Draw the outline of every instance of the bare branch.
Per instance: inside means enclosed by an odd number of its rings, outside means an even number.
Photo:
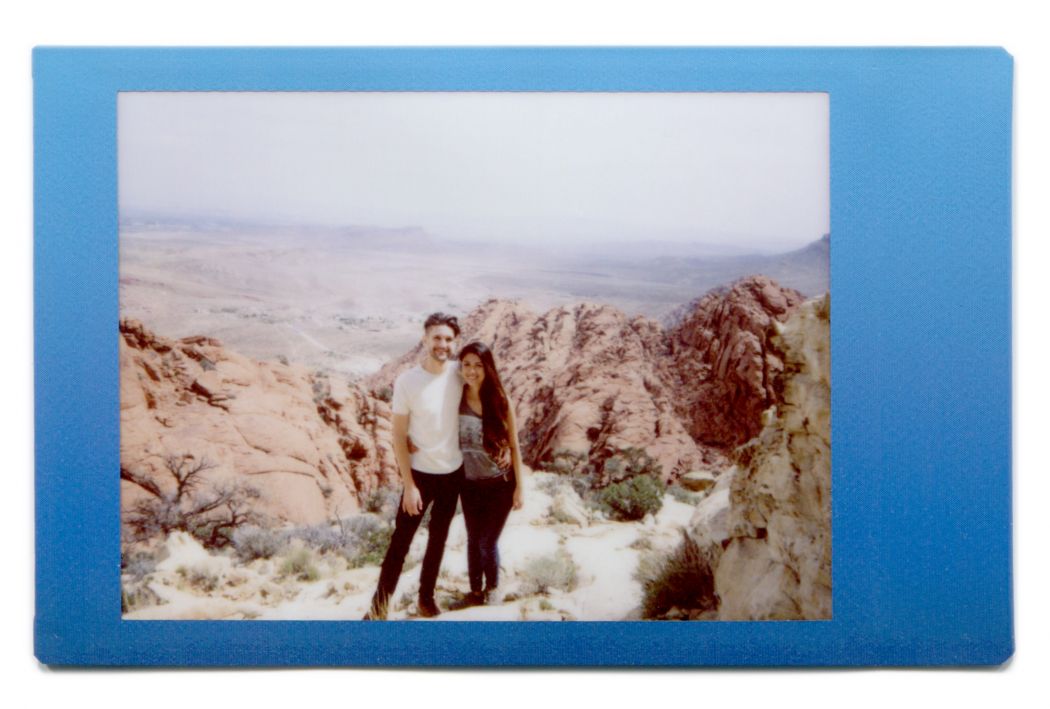
[[[202,479],[200,474],[217,466],[204,457],[197,461],[191,454],[184,454],[180,456],[170,455],[165,459],[165,466],[176,482],[176,488],[175,501],[181,501],[185,495],[191,492],[198,486]]]
[[[159,498],[162,497],[162,493],[158,486],[153,481],[138,474],[128,468],[120,466],[120,478],[136,485],[152,495]]]

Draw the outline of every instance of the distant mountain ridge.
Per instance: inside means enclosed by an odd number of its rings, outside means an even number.
[[[682,271],[688,272],[697,283],[704,283],[716,269],[720,272],[713,277],[718,278],[727,273],[734,273],[739,270],[749,273],[759,273],[783,286],[797,291],[809,299],[829,292],[830,282],[830,235],[825,235],[820,239],[794,251],[775,256],[761,256],[733,257],[714,264],[709,261],[699,261],[687,260],[683,263],[668,263],[668,277],[673,278]],[[705,295],[684,304],[673,310],[661,319],[665,327],[674,328],[693,311],[701,300],[711,293],[725,293],[729,286],[714,284]]]

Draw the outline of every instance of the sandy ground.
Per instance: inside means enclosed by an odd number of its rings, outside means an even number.
[[[642,596],[642,585],[635,576],[641,554],[654,550],[669,550],[680,538],[680,529],[688,523],[696,508],[666,495],[660,512],[639,522],[611,522],[580,506],[574,508],[581,524],[553,520],[551,513],[555,495],[570,499],[568,484],[547,473],[535,473],[527,479],[525,508],[512,512],[500,541],[501,569],[500,598],[492,605],[454,609],[467,590],[466,535],[462,514],[455,517],[450,532],[436,594],[439,605],[447,610],[437,620],[620,620],[637,618]],[[130,620],[184,619],[357,620],[366,613],[378,576],[377,566],[349,569],[341,559],[314,557],[319,577],[312,582],[281,577],[278,558],[239,565],[231,554],[210,554],[187,535],[175,534],[166,543],[168,557],[158,563],[155,571],[138,582],[124,577],[126,588],[144,587],[155,596],[155,604],[135,608],[123,617]],[[401,576],[389,616],[390,620],[415,619],[420,563],[426,543],[426,529],[420,529],[411,549],[406,571]],[[537,559],[567,559],[577,578],[572,586],[536,591],[534,565]]]

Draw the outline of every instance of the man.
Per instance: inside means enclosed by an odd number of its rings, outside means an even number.
[[[393,422],[393,446],[404,488],[392,538],[382,565],[378,585],[365,620],[386,620],[388,606],[395,589],[414,535],[428,506],[433,503],[428,530],[429,536],[421,570],[418,604],[420,617],[433,617],[441,614],[433,596],[450,524],[455,512],[464,475],[462,455],[459,448],[458,413],[462,391],[462,381],[454,354],[460,328],[456,317],[434,312],[424,322],[424,361],[401,374],[395,382],[392,402]],[[413,445],[413,453],[409,449],[409,437]]]

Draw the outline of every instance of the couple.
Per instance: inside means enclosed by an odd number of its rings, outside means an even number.
[[[441,614],[433,595],[447,535],[461,495],[468,539],[469,604],[485,604],[498,586],[499,563],[497,541],[512,507],[522,507],[521,463],[513,410],[497,373],[491,350],[478,341],[466,345],[454,360],[453,353],[461,331],[456,317],[434,312],[424,323],[424,361],[401,374],[395,382],[392,401],[394,450],[404,487],[390,545],[383,560],[378,585],[365,620],[384,620],[415,533],[428,506],[433,504],[428,530],[429,536],[421,570],[418,604],[420,617],[433,617]]]

